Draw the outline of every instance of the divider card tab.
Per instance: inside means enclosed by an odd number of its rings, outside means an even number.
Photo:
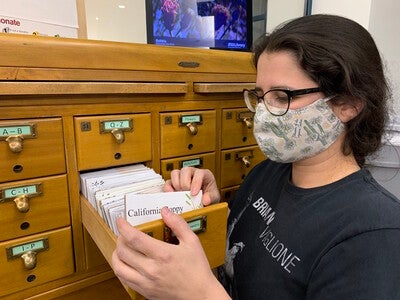
[[[190,191],[179,191],[177,192],[168,192],[148,194],[141,194],[129,193],[125,195],[125,216],[127,221],[133,226],[159,219],[161,219],[161,209],[166,206],[174,213],[179,214],[203,207],[201,200],[202,196],[202,190],[195,196],[190,195]]]

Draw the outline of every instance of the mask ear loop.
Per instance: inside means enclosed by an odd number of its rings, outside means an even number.
[[[326,103],[336,97],[338,95],[331,95],[333,96],[328,96],[324,98],[323,99],[325,103],[326,101]]]

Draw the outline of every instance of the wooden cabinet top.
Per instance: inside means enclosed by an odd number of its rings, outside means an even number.
[[[121,76],[121,72],[138,71],[191,73],[198,74],[207,73],[234,74],[238,76],[238,83],[242,75],[255,75],[255,70],[252,64],[252,53],[220,50],[162,46],[142,44],[62,38],[0,33],[0,46],[2,53],[0,57],[0,80],[79,80],[91,77],[84,72],[93,71],[95,80],[99,76],[102,81],[112,81],[106,76],[100,76],[98,71],[119,71]],[[54,70],[70,70],[69,75],[65,77],[48,76],[51,69],[54,74]],[[47,72],[34,72],[39,70],[47,69]]]

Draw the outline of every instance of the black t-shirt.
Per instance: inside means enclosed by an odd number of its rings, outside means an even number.
[[[400,204],[397,198],[380,186],[365,168],[331,184],[317,188],[303,189],[290,184],[291,164],[282,164],[266,160],[254,168],[247,177],[229,206],[231,210],[228,221],[226,264],[219,271],[220,280],[233,298],[250,300],[261,299],[319,299],[323,300],[368,299],[400,299]]]

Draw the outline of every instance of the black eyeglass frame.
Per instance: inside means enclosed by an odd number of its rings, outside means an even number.
[[[277,116],[281,116],[286,114],[290,106],[293,97],[295,97],[301,95],[311,94],[312,93],[319,92],[322,90],[318,87],[314,87],[316,88],[310,88],[294,90],[286,89],[273,89],[269,90],[262,95],[263,96],[258,96],[257,91],[254,89],[251,90],[247,89],[243,89],[243,93],[247,92],[252,94],[256,96],[258,103],[262,102],[267,109],[272,115]],[[264,98],[267,93],[271,92],[274,91],[285,92],[288,98],[288,101],[286,109],[282,114],[277,114],[272,112],[268,107]],[[250,111],[255,111],[247,101],[245,96],[245,100],[246,104]]]

